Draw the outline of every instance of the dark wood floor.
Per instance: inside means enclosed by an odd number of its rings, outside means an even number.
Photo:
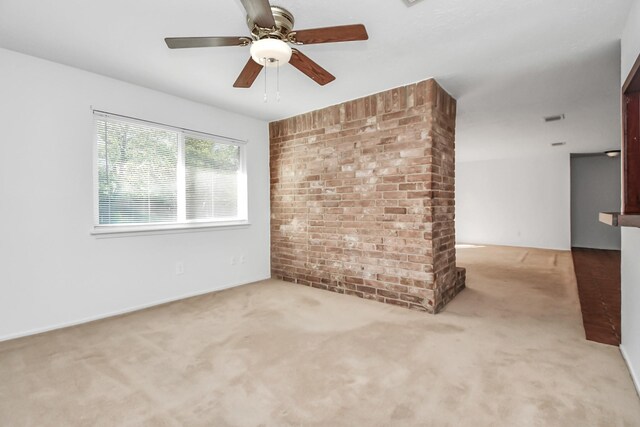
[[[621,330],[620,326],[621,322],[620,309],[621,299],[620,276],[620,251],[577,248],[572,248],[572,253],[577,281],[582,314],[586,337],[589,340],[606,344],[620,345]]]

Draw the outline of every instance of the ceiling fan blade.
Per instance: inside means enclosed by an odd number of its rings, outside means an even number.
[[[241,72],[234,84],[233,87],[240,88],[249,88],[253,83],[256,79],[262,70],[263,66],[257,63],[250,57],[247,63]]]
[[[332,81],[335,80],[335,77],[312,60],[296,49],[293,49],[292,55],[290,61],[291,65],[292,65],[312,79],[317,83],[323,86]]]
[[[294,41],[298,43],[307,44],[327,43],[352,41],[367,40],[368,36],[365,26],[361,24],[357,24],[353,25],[349,25],[302,30],[295,31],[293,37]]]
[[[168,47],[172,49],[192,48],[209,47],[234,46],[241,46],[249,44],[250,40],[246,37],[175,37],[171,38],[165,38],[165,41]]]
[[[272,13],[270,4],[268,0],[241,0],[241,2],[247,12],[249,19],[260,27],[267,28],[275,27],[275,20]]]

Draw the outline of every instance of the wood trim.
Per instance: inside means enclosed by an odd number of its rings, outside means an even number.
[[[631,69],[622,88],[622,164],[623,168],[622,173],[622,210],[623,214],[640,214],[640,54]]]
[[[622,91],[623,95],[628,93],[640,91],[640,55],[639,55],[631,69],[629,74],[626,79],[622,87]]]
[[[623,214],[640,214],[640,92],[624,94],[624,125],[623,162]]]

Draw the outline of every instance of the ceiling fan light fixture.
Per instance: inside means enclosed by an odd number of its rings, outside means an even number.
[[[164,39],[168,48],[176,49],[231,46],[250,47],[251,56],[232,86],[238,88],[250,88],[265,67],[265,82],[266,86],[266,68],[274,68],[278,70],[280,66],[288,63],[318,84],[323,86],[335,80],[334,76],[297,49],[293,49],[288,45],[304,45],[368,40],[368,35],[364,24],[355,24],[297,30],[294,31],[294,16],[284,8],[271,5],[269,0],[239,0],[247,13],[247,24],[251,33],[249,37],[241,36],[209,37],[168,37]]]
[[[257,40],[251,44],[250,51],[252,57],[255,62],[263,66],[270,67],[277,67],[288,63],[292,54],[292,49],[286,42],[276,39],[267,38],[265,39]]]

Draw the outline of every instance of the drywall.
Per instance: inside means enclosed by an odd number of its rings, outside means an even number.
[[[638,261],[640,257],[640,229],[624,227],[622,231],[622,269],[621,273],[622,281],[621,285],[622,291],[622,343],[620,347],[625,357],[637,388],[640,393],[640,265]]]
[[[469,243],[520,246],[557,249],[570,249],[570,224],[569,157],[564,154],[550,154],[546,156],[501,159],[473,162],[461,162],[456,164],[456,240],[461,243]]]
[[[0,340],[70,324],[269,277],[269,203],[268,126],[266,122],[248,118],[94,74],[6,50],[0,48],[0,110],[2,138],[2,153],[0,160]],[[249,141],[247,145],[250,227],[111,238],[98,238],[90,234],[93,223],[93,118],[89,107]],[[231,265],[231,256],[245,256],[245,264]],[[184,262],[184,274],[176,275],[177,261]]]
[[[621,244],[620,229],[601,223],[598,216],[599,212],[614,212],[619,210],[621,199],[621,181],[620,158],[610,158],[603,154],[592,156],[575,156],[571,158],[571,243],[572,247],[620,250]]]
[[[628,14],[626,25],[623,31],[621,41],[621,84],[623,84],[640,54],[640,25],[637,24],[640,22],[640,0],[634,0],[631,9]]]
[[[622,314],[622,343],[620,347],[624,355],[639,392],[640,390],[640,262],[640,229],[624,227],[622,231]],[[622,54],[621,59],[621,81],[624,82],[640,53],[640,0],[635,0],[630,13],[621,41]]]

